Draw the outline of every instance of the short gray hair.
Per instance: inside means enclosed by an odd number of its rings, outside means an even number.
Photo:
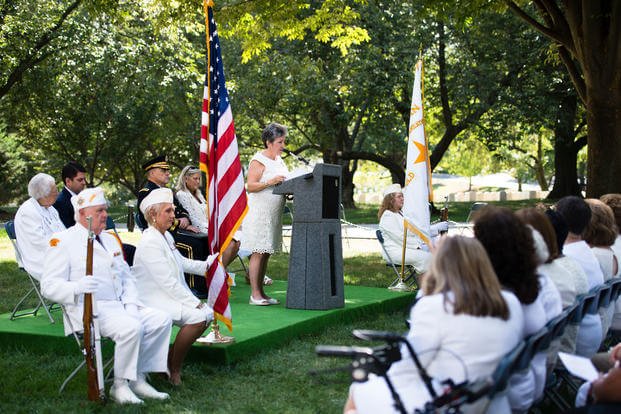
[[[266,126],[262,133],[261,137],[265,148],[267,148],[267,142],[274,142],[278,138],[287,136],[288,131],[286,126],[273,122]]]
[[[49,196],[51,192],[52,187],[56,185],[55,181],[53,177],[47,174],[43,173],[38,173],[29,181],[28,188],[28,195],[36,200]]]

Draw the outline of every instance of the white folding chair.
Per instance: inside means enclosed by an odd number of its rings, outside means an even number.
[[[395,287],[402,281],[401,276],[401,271],[399,268],[401,267],[401,263],[392,259],[388,253],[384,245],[384,238],[382,233],[380,229],[376,229],[376,237],[384,253],[386,258],[388,259],[386,265],[387,266],[392,268],[396,276],[395,280],[389,285],[389,289]],[[406,283],[409,287],[413,288],[417,288],[417,283],[416,276],[418,275],[415,268],[411,265],[405,264],[404,267],[403,283]]]
[[[26,271],[23,265],[22,256],[16,241],[16,234],[14,224],[12,220],[5,223],[5,229],[14,249],[16,261],[19,267],[27,276],[32,286],[28,291],[18,302],[11,313],[10,320],[23,316],[31,315],[36,316],[41,307],[45,311],[51,323],[55,323],[55,321],[51,315],[50,311],[53,310],[54,304],[47,305],[40,291],[40,286],[38,281]],[[20,310],[22,303],[34,293],[38,298],[38,302],[36,306],[33,310]]]

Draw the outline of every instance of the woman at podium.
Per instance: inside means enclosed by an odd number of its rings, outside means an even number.
[[[249,261],[249,274],[251,289],[251,295],[248,302],[252,305],[265,306],[279,304],[278,300],[270,297],[265,294],[262,282],[266,273],[268,261],[271,254],[280,250],[282,239],[282,217],[285,201],[284,196],[273,194],[273,187],[283,182],[288,173],[288,169],[280,157],[284,149],[287,130],[285,126],[275,123],[270,123],[263,131],[261,136],[265,149],[259,152],[251,159],[247,175],[247,186],[249,211],[243,222],[242,249],[252,252]]]

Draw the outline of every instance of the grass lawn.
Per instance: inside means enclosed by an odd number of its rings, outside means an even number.
[[[165,382],[157,378],[153,380],[155,387],[172,394],[168,402],[147,402],[144,407],[125,407],[110,403],[102,407],[87,401],[84,371],[80,373],[61,396],[57,390],[65,376],[82,360],[79,354],[44,353],[0,343],[0,413],[21,412],[127,412],[184,413],[201,412],[232,413],[341,413],[351,379],[348,373],[343,372],[312,376],[308,373],[313,370],[346,366],[347,360],[315,357],[314,346],[321,344],[362,344],[351,337],[351,331],[356,328],[404,331],[407,308],[400,312],[374,315],[354,322],[328,328],[317,334],[302,336],[281,346],[265,350],[245,360],[224,366],[208,364],[195,358],[187,362],[184,373],[184,385],[174,390]],[[8,238],[2,228],[0,237],[0,313],[9,312],[28,287],[27,282],[17,267]],[[378,254],[349,257],[344,260],[345,283],[386,288],[392,280],[392,274]],[[363,206],[359,209],[345,212],[347,220],[357,223],[377,223],[377,206]],[[288,271],[288,254],[277,254],[270,260],[267,273],[275,279],[285,279]],[[472,203],[452,203],[450,207],[450,220],[464,221]],[[531,202],[507,202],[502,205],[518,208],[535,203]],[[129,243],[135,237],[128,233]]]

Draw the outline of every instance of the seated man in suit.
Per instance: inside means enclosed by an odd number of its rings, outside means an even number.
[[[86,171],[84,167],[78,163],[71,161],[62,168],[61,175],[64,187],[58,196],[54,204],[54,208],[58,211],[59,216],[66,228],[73,226],[76,223],[74,215],[74,210],[70,200],[72,196],[79,194],[86,186],[86,180],[85,175]]]

